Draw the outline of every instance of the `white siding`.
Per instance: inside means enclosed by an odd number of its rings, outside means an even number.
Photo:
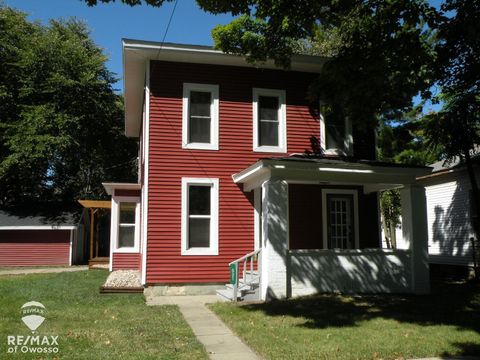
[[[426,185],[427,208],[429,239],[429,255],[430,263],[438,264],[461,265],[472,265],[472,250],[469,238],[473,235],[470,223],[470,207],[469,194],[471,187],[466,171],[459,172],[442,175],[432,178]]]
[[[291,296],[301,296],[325,292],[360,293],[412,293],[412,269],[411,252],[406,250],[363,249],[365,250],[289,250],[289,280],[291,288]]]

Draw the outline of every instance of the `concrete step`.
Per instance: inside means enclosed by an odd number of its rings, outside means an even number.
[[[244,283],[243,281],[239,281],[238,290],[247,290],[254,289],[259,287],[259,283],[257,282],[249,284]],[[226,284],[225,287],[233,290],[233,284]]]
[[[238,289],[237,294],[237,301],[254,301],[260,299],[259,293],[260,295],[260,290],[258,286],[251,288],[252,287],[247,287],[240,289]],[[233,285],[227,283],[225,289],[217,290],[217,296],[221,298],[224,301],[233,301]]]
[[[233,290],[229,289],[221,289],[216,291],[217,295],[222,301],[229,302],[233,301]],[[237,296],[237,301],[241,301],[241,298]]]

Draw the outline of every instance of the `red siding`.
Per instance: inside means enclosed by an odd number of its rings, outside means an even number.
[[[140,261],[141,261],[139,253],[113,253],[113,259],[112,266],[113,270],[124,270],[131,269],[140,270]]]
[[[323,238],[322,229],[322,187],[318,185],[305,185],[289,184],[289,249],[322,249],[323,245],[322,238]]]
[[[328,186],[297,184],[289,184],[289,241],[290,249],[319,249],[323,248],[322,237],[322,189],[354,189],[358,191],[359,232],[359,242],[360,248],[376,248],[380,247],[377,199],[377,193],[367,194],[363,194],[363,188],[359,186],[350,187],[348,186]]]
[[[28,266],[69,265],[70,249],[70,230],[2,230],[0,233],[0,266]]]
[[[315,75],[304,73],[234,67],[163,62],[157,61],[151,64],[149,176],[147,283],[171,283],[224,282],[229,280],[228,263],[252,250],[254,241],[253,193],[243,193],[239,187],[233,183],[231,176],[263,157],[287,155],[283,154],[253,153],[252,148],[252,87],[286,89],[288,153],[301,153],[311,148],[310,138],[319,135],[319,121],[310,110],[306,96],[309,83]],[[181,177],[204,177],[219,178],[219,256],[181,256]],[[182,149],[182,91],[184,82],[218,84],[220,90],[219,151]]]
[[[116,197],[117,196],[124,196],[129,197],[127,196],[136,197],[141,195],[141,194],[140,190],[121,189],[115,189],[114,193]]]

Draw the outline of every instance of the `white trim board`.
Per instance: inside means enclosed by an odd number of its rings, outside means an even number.
[[[183,86],[182,115],[182,148],[187,149],[214,150],[219,150],[219,85],[208,84],[184,83]],[[189,127],[190,103],[190,94],[192,91],[207,92],[211,93],[210,116],[210,143],[193,143],[189,142],[189,135],[190,131]]]
[[[74,229],[70,230],[69,248],[69,266],[72,266],[73,258],[72,260],[73,252],[73,245],[74,233]]]
[[[320,104],[320,146],[324,153],[328,155],[342,155],[353,156],[353,131],[352,124],[349,118],[345,116],[344,148],[346,149],[327,148],[326,139],[326,121],[325,116],[322,112],[322,104]]]
[[[287,153],[287,126],[286,103],[286,90],[273,89],[253,88],[252,94],[253,128],[253,152],[270,152]],[[258,105],[260,96],[277,97],[279,102],[278,117],[279,124],[278,133],[278,145],[276,146],[259,145],[259,132]]]
[[[3,230],[73,230],[77,229],[77,226],[65,226],[45,225],[40,225],[38,226],[0,226],[0,231]]]
[[[140,198],[138,197],[117,196],[112,198],[111,223],[111,238],[110,242],[111,246],[111,256],[116,253],[139,253],[139,245],[140,231],[139,227],[140,211]],[[136,203],[135,212],[135,220],[134,243],[134,247],[128,247],[118,248],[118,237],[119,217],[120,203],[124,202],[132,202]],[[113,263],[113,257],[111,257],[110,263]]]
[[[182,178],[181,205],[181,255],[218,255],[219,251],[219,233],[218,229],[219,225],[219,178]],[[210,200],[210,247],[206,248],[187,248],[188,240],[188,188],[192,185],[211,185]]]
[[[145,150],[144,154],[145,158],[144,167],[144,174],[143,185],[141,193],[141,203],[142,207],[141,220],[141,257],[142,261],[141,268],[141,281],[142,285],[146,285],[147,259],[147,248],[148,226],[148,214],[149,166],[149,148],[150,106],[150,60],[146,60],[146,69],[145,104],[145,117],[143,125],[143,145]]]

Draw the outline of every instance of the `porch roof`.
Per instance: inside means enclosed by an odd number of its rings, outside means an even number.
[[[400,165],[368,160],[361,160],[349,158],[310,157],[302,155],[294,156],[278,158],[264,158],[232,176],[234,183],[243,184],[244,191],[249,191],[260,186],[263,182],[272,178],[284,180],[294,183],[303,183],[345,185],[363,185],[366,193],[403,187],[408,184],[415,183],[417,177],[428,175],[432,172],[432,167]]]
[[[108,195],[112,195],[114,190],[116,189],[121,190],[140,190],[141,188],[141,184],[137,183],[124,183],[106,182],[102,183],[102,184],[106,191]]]

